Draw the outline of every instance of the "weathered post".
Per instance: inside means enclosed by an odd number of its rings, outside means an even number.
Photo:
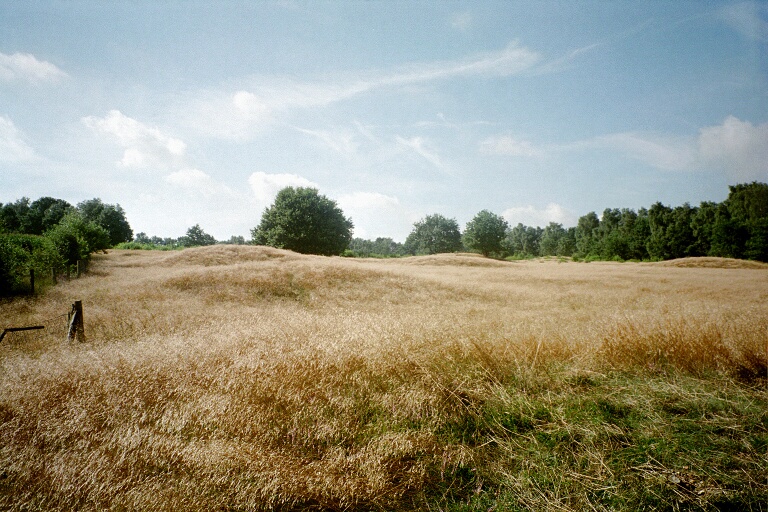
[[[82,264],[82,260],[77,260],[76,267],[76,276],[78,279],[80,278],[82,269],[81,270]]]
[[[67,337],[67,341],[71,341],[75,339],[80,342],[84,342],[85,340],[83,314],[82,301],[75,301],[72,306],[72,310],[70,322]]]
[[[57,272],[55,266],[52,269],[51,274],[52,280],[52,284],[55,285],[57,284]]]

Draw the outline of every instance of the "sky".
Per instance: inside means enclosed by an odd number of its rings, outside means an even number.
[[[462,229],[481,209],[501,215],[512,225],[546,226],[550,221],[574,227],[580,216],[610,208],[645,208],[658,201],[670,206],[725,200],[729,185],[768,180],[768,2],[694,1],[396,1],[77,1],[0,0],[0,202],[49,196],[77,203],[94,197],[122,206],[135,233],[177,238],[196,223],[219,240],[249,235],[284,186],[309,186],[335,201],[353,222],[355,237],[405,240],[415,222],[434,212],[456,220]]]

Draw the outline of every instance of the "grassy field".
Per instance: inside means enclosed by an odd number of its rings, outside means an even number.
[[[0,510],[768,510],[768,391],[768,266],[707,258],[661,263],[500,262],[473,255],[444,255],[388,260],[369,260],[311,257],[263,247],[218,246],[173,252],[117,251],[95,257],[87,276],[49,289],[42,297],[0,303],[1,327],[46,324],[46,330],[9,334],[0,346]],[[65,343],[66,313],[74,300],[83,300],[87,343]]]

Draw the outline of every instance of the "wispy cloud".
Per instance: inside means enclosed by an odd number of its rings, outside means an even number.
[[[400,136],[396,136],[396,141],[401,145],[408,148],[440,170],[447,171],[446,167],[439,156],[436,151],[429,147],[429,143],[423,138],[418,136],[407,139]]]
[[[544,155],[544,151],[536,147],[530,142],[526,140],[521,140],[508,135],[500,135],[487,138],[480,143],[480,152],[483,154],[522,157],[539,157]]]
[[[768,4],[761,2],[743,2],[725,6],[720,12],[722,19],[732,28],[748,39],[764,43],[768,42]]]
[[[112,136],[124,150],[123,156],[119,163],[124,167],[133,168],[159,167],[163,168],[172,167],[178,167],[186,150],[186,144],[181,140],[162,133],[158,128],[148,126],[123,114],[117,110],[112,110],[103,118],[92,116],[85,117],[81,119],[84,125],[97,133]]]
[[[689,138],[633,132],[609,134],[576,144],[574,147],[581,145],[588,148],[604,148],[623,153],[630,157],[647,163],[657,168],[665,170],[687,170],[693,168],[697,158],[696,151],[692,146]]]
[[[472,14],[468,11],[464,11],[462,12],[458,12],[453,14],[451,18],[451,26],[456,29],[462,32],[465,32],[471,28],[473,19]]]
[[[22,133],[9,118],[0,116],[0,162],[16,163],[33,161],[37,158],[35,152],[26,142]]]
[[[358,146],[356,142],[354,133],[345,130],[332,132],[327,130],[313,130],[295,127],[295,129],[300,132],[310,136],[321,142],[326,146],[346,159],[352,158],[356,152]]]
[[[225,138],[242,138],[250,136],[260,128],[273,122],[279,114],[299,109],[320,108],[380,89],[427,83],[454,78],[479,76],[488,77],[504,77],[522,73],[536,64],[540,59],[540,54],[513,42],[501,50],[474,55],[462,59],[410,64],[386,70],[370,70],[305,81],[299,81],[284,77],[257,77],[235,93],[203,91],[191,100],[187,97],[178,108],[190,125],[207,134]]]
[[[54,82],[69,76],[57,66],[46,61],[40,61],[34,55],[25,53],[15,53],[11,55],[0,53],[0,79],[8,82],[18,80],[35,83],[44,82]]]

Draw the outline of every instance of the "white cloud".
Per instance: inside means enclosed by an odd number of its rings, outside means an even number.
[[[34,150],[25,142],[22,134],[10,119],[0,116],[0,161],[12,163],[16,163],[34,160],[36,157]]]
[[[53,64],[46,61],[40,61],[33,54],[19,53],[15,53],[11,55],[0,53],[0,79],[7,81],[21,80],[35,83],[40,82],[54,82],[68,76],[66,73]]]
[[[289,186],[298,187],[306,187],[319,188],[319,185],[307,179],[295,174],[269,174],[262,172],[254,172],[249,178],[248,182],[257,201],[261,205],[268,206],[273,200],[279,191],[284,188]]]
[[[403,207],[398,198],[375,192],[355,192],[341,195],[337,201],[346,216],[352,218],[354,225],[354,235],[361,238],[372,239],[380,237],[388,237],[397,240],[402,240],[409,231],[413,222],[410,214]]]
[[[191,168],[179,170],[172,173],[165,177],[165,181],[177,187],[208,197],[215,195],[235,195],[233,191],[225,185],[218,183],[209,175],[198,169]]]
[[[697,137],[685,137],[634,132],[611,134],[564,146],[559,149],[579,149],[604,148],[623,153],[659,169],[677,171],[691,171],[708,170],[721,172],[734,181],[764,180],[768,178],[768,123],[754,125],[747,121],[742,121],[730,115],[722,124],[701,128]]]
[[[575,216],[557,203],[548,203],[544,209],[539,209],[532,205],[523,206],[510,208],[503,211],[502,215],[508,222],[511,226],[515,226],[519,223],[533,227],[545,227],[551,222],[562,224],[565,226],[571,226],[576,224]]]
[[[530,157],[542,156],[543,152],[528,141],[516,139],[510,136],[505,135],[503,136],[497,136],[486,139],[480,143],[480,152],[484,154],[491,154],[511,156]]]
[[[720,12],[723,20],[735,30],[747,38],[753,40],[764,43],[768,41],[768,8],[768,4],[761,2],[742,2],[726,6]]]
[[[115,138],[124,151],[120,164],[125,167],[136,168],[143,168],[157,166],[165,168],[179,165],[182,161],[187,145],[181,140],[162,133],[158,128],[150,127],[121,113],[117,110],[112,110],[103,118],[92,116],[82,118],[82,122],[96,133],[109,135]]]
[[[747,121],[742,121],[733,116],[729,116],[721,125],[708,127],[701,129],[698,138],[698,151],[700,159],[704,165],[722,170],[731,178],[738,181],[759,180],[768,179],[768,122],[756,126]]]

